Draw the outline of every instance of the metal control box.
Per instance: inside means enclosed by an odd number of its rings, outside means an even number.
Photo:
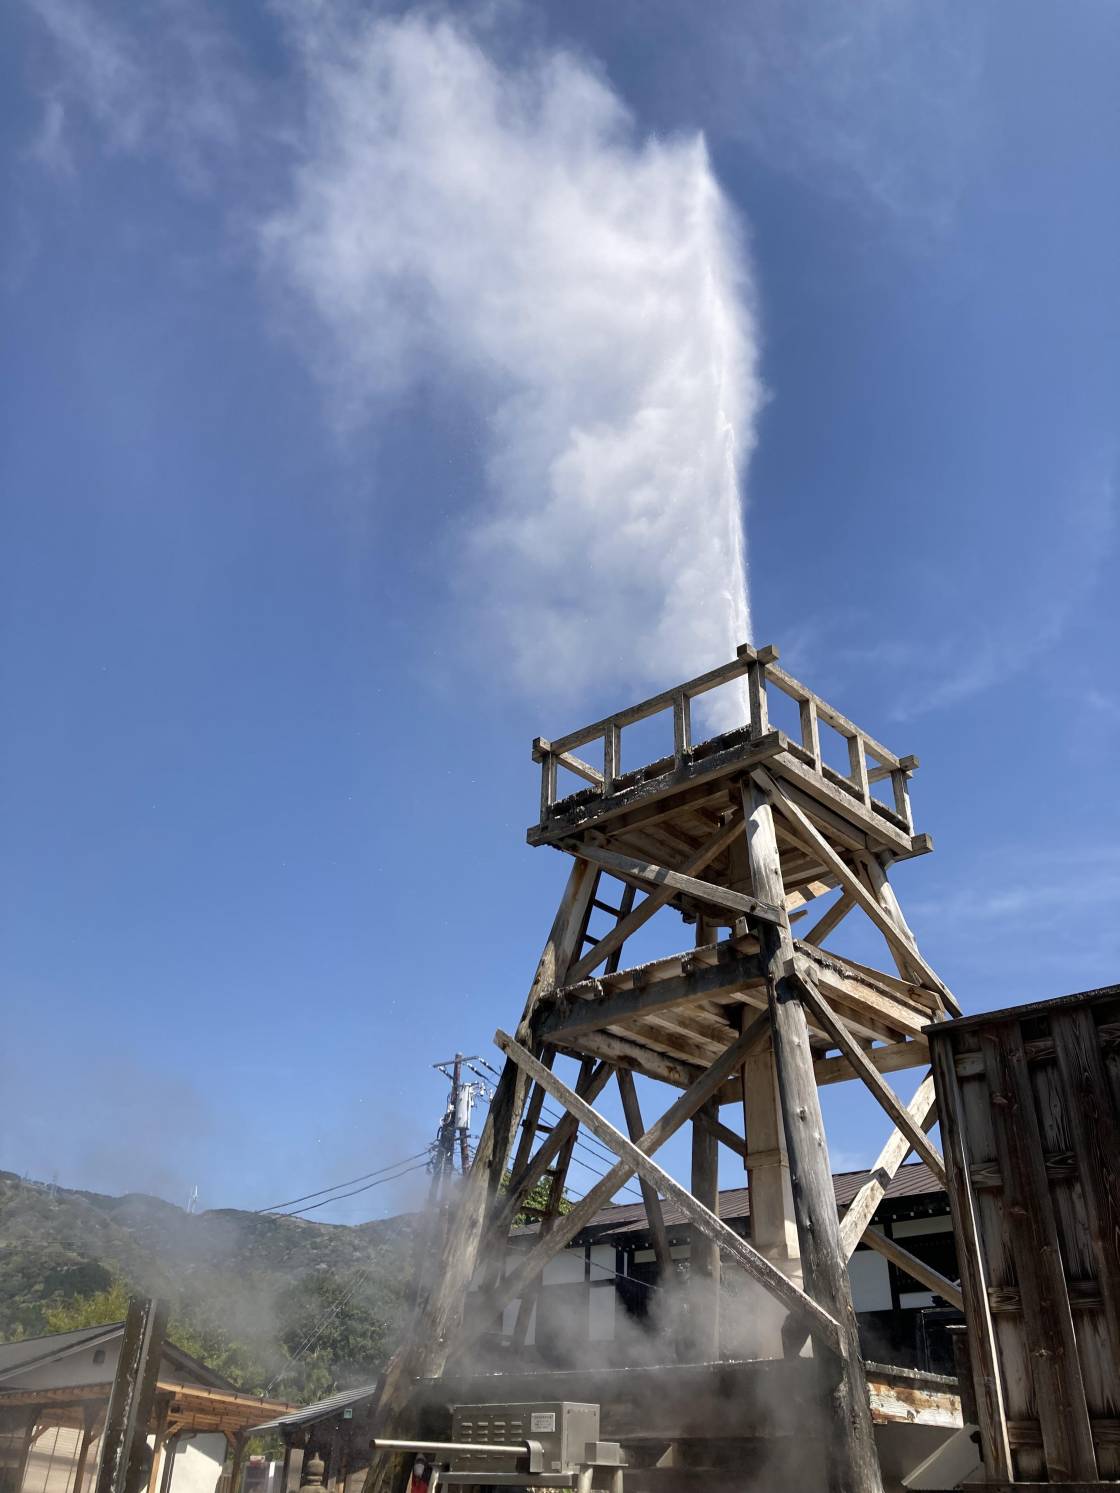
[[[547,1472],[566,1472],[576,1470],[586,1459],[588,1444],[599,1442],[600,1408],[598,1404],[561,1401],[547,1401],[535,1403],[504,1403],[456,1406],[452,1413],[452,1442],[479,1445],[480,1453],[461,1453],[455,1457],[455,1470],[478,1467],[494,1471],[513,1471],[517,1464],[514,1457],[489,1455],[483,1450],[488,1444],[509,1446],[523,1441],[536,1441],[543,1449],[543,1470]]]

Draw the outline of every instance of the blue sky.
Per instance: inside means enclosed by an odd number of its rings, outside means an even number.
[[[925,953],[971,1011],[1109,983],[1118,973],[1117,415],[1120,398],[1119,18],[1113,5],[809,3],[414,7],[157,5],[21,0],[0,15],[2,192],[0,679],[3,703],[0,976],[7,1021],[0,1166],[74,1186],[184,1198],[197,1183],[202,1206],[262,1206],[417,1152],[433,1134],[446,1086],[431,1064],[515,1021],[564,876],[559,856],[523,845],[538,791],[528,746],[719,661],[747,624],[737,549],[741,497],[753,639],[778,643],[786,666],[897,750],[921,757],[913,803],[937,850],[895,876]],[[878,1150],[882,1121],[846,1084],[827,1095],[835,1163],[856,1165]],[[319,1214],[351,1222],[410,1203],[415,1177]]]

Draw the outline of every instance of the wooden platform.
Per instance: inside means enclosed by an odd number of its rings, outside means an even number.
[[[797,702],[802,728],[799,742],[770,725],[764,692],[744,693],[745,725],[692,746],[691,701],[715,688],[746,680],[751,663],[774,652],[741,647],[735,661],[554,741],[537,738],[533,756],[542,766],[541,818],[526,834],[530,845],[547,844],[573,850],[587,842],[663,864],[695,852],[739,799],[739,783],[750,768],[764,765],[823,832],[853,851],[888,852],[895,860],[924,853],[933,848],[929,836],[914,833],[907,788],[918,758],[897,756],[772,662],[767,662],[765,681]],[[667,712],[673,714],[675,752],[629,773],[618,772],[624,729]],[[791,836],[779,830],[783,876],[788,891],[827,877],[826,867],[814,863]],[[822,722],[846,742],[850,771],[841,774],[823,759],[820,739]],[[590,786],[562,798],[555,796],[559,767],[585,780]],[[709,866],[709,880],[730,884],[729,854],[725,852]],[[589,745],[602,764],[598,767],[576,754]],[[672,900],[684,912],[694,911],[686,894]],[[890,804],[875,790],[889,782]]]
[[[560,989],[541,1003],[534,1035],[564,1051],[622,1062],[644,1075],[685,1087],[737,1037],[740,1007],[767,1008],[766,972],[756,937],[743,935]],[[938,1011],[936,994],[917,985],[859,966],[799,940],[794,947],[813,966],[818,984],[853,1031],[882,1045],[868,1049],[868,1056],[880,1073],[915,1067],[928,1062],[928,1046],[921,1032]],[[855,1077],[846,1058],[824,1056],[832,1044],[830,1036],[810,1018],[810,1034],[817,1056],[815,1068],[819,1085]],[[734,1082],[720,1100],[731,1104],[741,1099],[741,1084]]]

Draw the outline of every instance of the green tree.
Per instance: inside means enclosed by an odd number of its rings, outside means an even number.
[[[127,1314],[130,1295],[129,1289],[123,1281],[115,1280],[109,1287],[88,1296],[76,1296],[63,1303],[47,1309],[46,1322],[51,1334],[123,1321]]]
[[[552,1181],[551,1175],[546,1174],[525,1194],[514,1220],[515,1225],[527,1225],[540,1219],[547,1210]],[[564,1193],[561,1197],[558,1208],[560,1215],[571,1211],[573,1203]],[[502,1189],[507,1191],[511,1178],[511,1173],[507,1171],[503,1176]]]
[[[248,1390],[262,1390],[267,1377],[267,1365],[246,1346],[236,1341],[201,1313],[177,1303],[168,1314],[167,1339],[214,1371]],[[108,1288],[87,1296],[77,1296],[46,1311],[48,1331],[60,1332],[121,1322],[127,1314],[131,1292],[124,1280],[116,1279]]]

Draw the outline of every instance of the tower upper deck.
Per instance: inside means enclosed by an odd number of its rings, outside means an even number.
[[[905,858],[931,850],[930,836],[914,833],[908,786],[918,758],[894,753],[777,665],[777,648],[741,646],[731,662],[551,742],[538,737],[532,752],[542,769],[540,821],[527,831],[529,843],[573,849],[583,842],[671,866],[706,842],[726,811],[741,802],[739,786],[746,771],[764,767],[837,850]],[[672,753],[623,772],[621,768],[624,730],[659,716],[672,721]],[[721,687],[742,711],[744,724],[694,744],[692,738],[692,701]],[[819,870],[796,842],[784,838],[780,848],[787,890],[812,879]],[[795,737],[771,723],[774,691],[792,701],[797,723]],[[847,772],[829,763],[821,741],[826,732],[835,733],[835,746],[847,755]],[[736,880],[725,855],[706,870],[708,879],[730,886]],[[558,797],[560,770],[579,778],[588,786]]]

